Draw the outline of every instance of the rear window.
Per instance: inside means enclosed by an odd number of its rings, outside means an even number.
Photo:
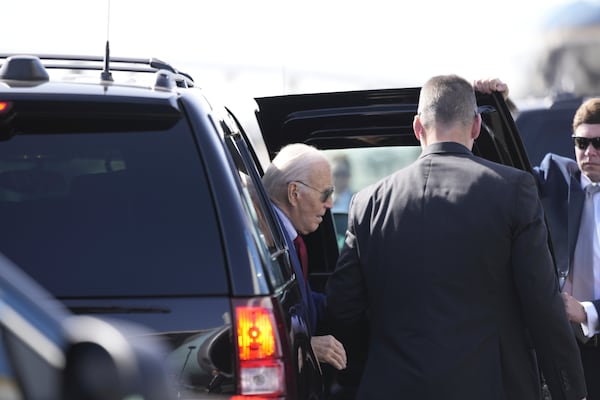
[[[217,224],[204,170],[192,137],[185,124],[181,121],[168,130],[127,132],[50,134],[45,132],[18,135],[0,144],[0,251],[26,270],[58,297],[88,296],[124,296],[206,294],[227,293],[227,283]]]

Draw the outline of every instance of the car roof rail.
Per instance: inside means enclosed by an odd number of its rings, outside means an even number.
[[[0,53],[0,68],[11,58],[28,57],[37,57],[45,69],[73,70],[88,71],[102,71],[102,80],[111,80],[110,76],[110,72],[115,71],[139,73],[155,73],[159,71],[167,71],[172,74],[178,87],[195,87],[194,79],[188,74],[178,70],[169,64],[159,59],[155,58],[109,57],[96,56],[76,55],[44,54]],[[110,71],[108,69],[108,60],[110,63]]]

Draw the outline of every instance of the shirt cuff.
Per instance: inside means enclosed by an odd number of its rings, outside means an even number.
[[[582,330],[584,335],[591,338],[596,334],[599,333],[598,328],[598,314],[596,309],[592,302],[586,302],[581,302],[587,316],[587,323],[581,323]]]

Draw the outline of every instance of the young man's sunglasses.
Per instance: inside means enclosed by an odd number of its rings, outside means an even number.
[[[592,146],[593,144],[594,149],[600,149],[600,137],[590,138],[574,136],[571,137],[573,137],[575,146],[579,148],[581,150],[586,150],[591,142]]]

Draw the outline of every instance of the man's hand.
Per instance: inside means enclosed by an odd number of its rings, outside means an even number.
[[[568,319],[573,322],[580,323],[587,323],[587,315],[583,306],[578,300],[566,292],[562,292],[562,297]]]
[[[314,352],[317,358],[320,363],[327,363],[339,370],[346,369],[347,359],[345,350],[341,342],[330,335],[325,336],[313,336],[311,339],[311,344]]]
[[[489,94],[495,91],[500,92],[505,100],[507,100],[509,95],[509,90],[508,85],[504,83],[500,80],[496,78],[491,79],[478,79],[473,82],[473,86],[475,90],[480,92]]]

